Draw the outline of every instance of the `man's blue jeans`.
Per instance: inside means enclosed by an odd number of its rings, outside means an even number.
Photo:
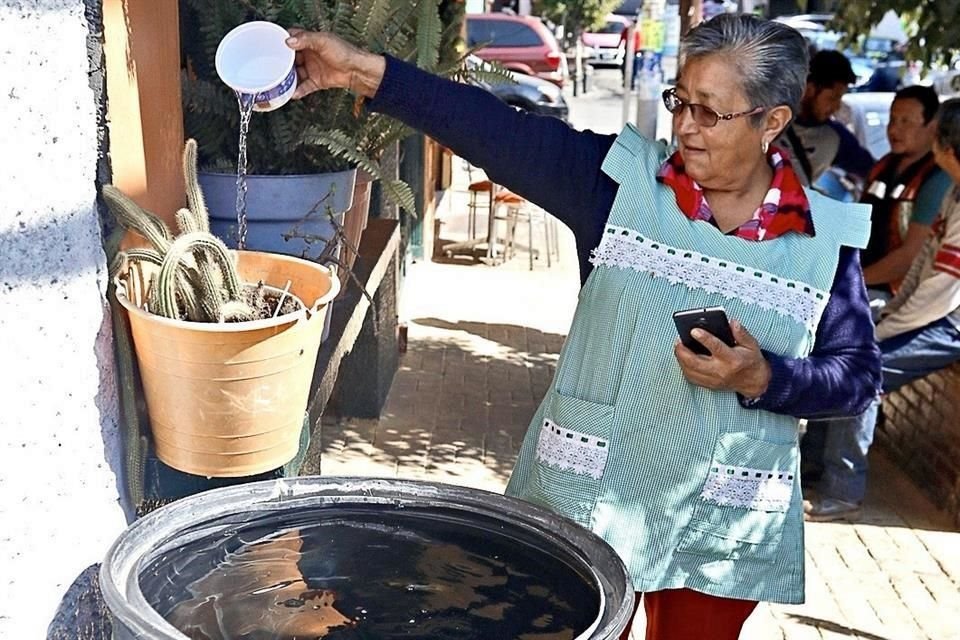
[[[880,403],[879,397],[861,414],[856,417],[811,421],[801,444],[803,469],[821,474],[817,488],[821,496],[853,503],[862,503],[866,490],[867,454],[873,439]],[[879,343],[882,359],[883,393],[889,393],[912,381],[946,367],[960,359],[960,332],[945,318],[924,327],[890,338]]]

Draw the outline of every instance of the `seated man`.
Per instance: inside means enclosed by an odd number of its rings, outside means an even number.
[[[932,149],[936,126],[935,116],[940,105],[938,95],[931,87],[911,86],[898,91],[891,106],[887,134],[892,150],[876,164],[868,177],[867,187],[860,201],[873,205],[871,237],[867,248],[860,253],[865,282],[868,288],[877,290],[875,296],[888,298],[906,274],[930,233],[941,203],[951,184],[950,178],[934,161]]]
[[[856,78],[849,61],[842,53],[834,50],[820,50],[810,60],[810,69],[798,116],[779,138],[777,145],[788,150],[792,159],[792,165],[805,186],[813,185],[820,176],[832,166],[836,166],[853,175],[863,179],[868,175],[874,163],[873,157],[859,143],[854,135],[840,123],[831,118],[842,107],[842,98]]]
[[[933,234],[928,238],[910,268],[898,292],[882,311],[875,331],[883,361],[883,392],[888,393],[908,383],[960,360],[960,184],[955,184],[943,200]],[[814,499],[804,504],[807,520],[824,521],[855,517],[859,512],[866,488],[867,455],[873,436],[880,403],[878,399],[867,411],[856,417],[811,422],[801,445],[803,463],[808,472],[821,471]],[[960,183],[960,99],[952,99],[941,106],[933,148],[936,161],[955,183]]]

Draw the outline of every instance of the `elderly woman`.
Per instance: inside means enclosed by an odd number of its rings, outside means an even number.
[[[800,34],[784,25],[747,16],[723,15],[697,27],[683,40],[680,82],[663,96],[680,143],[676,151],[644,138],[628,125],[618,137],[575,131],[559,120],[518,113],[483,90],[438,79],[396,59],[361,52],[330,35],[293,30],[288,45],[298,51],[299,97],[315,90],[341,86],[369,99],[368,108],[394,116],[425,132],[487,172],[491,179],[549,210],[575,232],[584,280],[578,308],[551,388],[531,424],[507,492],[550,508],[597,532],[619,552],[646,607],[648,639],[734,639],[759,600],[798,604],[804,597],[803,523],[798,467],[798,417],[852,415],[863,411],[878,393],[879,361],[856,249],[866,245],[870,211],[862,205],[844,205],[804,190],[783,154],[771,145],[796,112],[807,75],[807,48]],[[678,342],[672,312],[722,304],[731,320],[734,347],[701,330],[692,334],[710,353],[702,356]]]

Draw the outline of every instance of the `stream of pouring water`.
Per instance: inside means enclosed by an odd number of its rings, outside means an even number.
[[[240,250],[244,249],[247,232],[247,184],[246,180],[247,172],[247,136],[254,105],[254,95],[236,92],[240,114],[240,123],[239,146],[236,188],[237,186],[236,203],[237,229],[237,248]]]

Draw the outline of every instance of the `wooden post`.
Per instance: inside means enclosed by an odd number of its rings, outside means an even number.
[[[114,184],[140,204],[173,225],[175,213],[185,202],[181,162],[184,139],[181,97],[179,26],[178,3],[174,0],[104,0],[103,5],[111,163]]]
[[[434,248],[434,231],[436,216],[436,199],[437,185],[440,172],[441,145],[431,138],[425,136],[424,161],[423,201],[421,229],[422,254],[421,259],[428,260],[432,257]]]

